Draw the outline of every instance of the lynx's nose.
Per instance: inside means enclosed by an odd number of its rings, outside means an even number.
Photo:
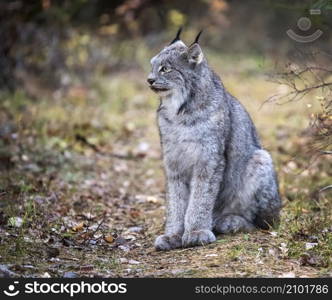
[[[148,78],[147,81],[151,86],[155,81],[156,80],[152,78]]]

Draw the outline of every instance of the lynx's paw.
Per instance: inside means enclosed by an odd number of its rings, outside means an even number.
[[[161,235],[157,237],[154,244],[157,251],[169,251],[169,250],[182,247],[181,236],[179,235]]]
[[[226,234],[230,233],[243,232],[249,232],[255,229],[254,225],[250,223],[242,217],[237,215],[230,215],[220,219],[217,223],[215,227],[215,230],[219,233]]]
[[[196,246],[200,246],[208,244],[213,242],[216,241],[216,238],[212,231],[208,230],[197,230],[199,231],[185,232],[185,233],[182,238],[182,246],[185,247]]]

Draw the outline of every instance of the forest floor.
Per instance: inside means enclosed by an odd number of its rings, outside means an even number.
[[[248,234],[220,235],[215,243],[205,246],[157,253],[153,247],[154,238],[163,232],[165,208],[165,190],[158,132],[155,120],[158,99],[148,88],[145,82],[146,74],[136,71],[122,73],[103,81],[98,88],[72,87],[65,96],[53,95],[51,101],[46,95],[38,99],[31,99],[19,92],[6,97],[0,105],[0,276],[73,277],[83,276],[122,277],[309,277],[332,276],[332,204],[330,192],[316,193],[319,189],[331,183],[332,159],[326,156],[315,157],[310,150],[310,137],[306,129],[309,123],[309,116],[320,108],[313,94],[299,102],[280,105],[270,103],[260,106],[268,97],[285,88],[268,81],[258,60],[248,58],[229,61],[226,56],[211,61],[223,78],[226,88],[242,102],[251,114],[260,134],[263,144],[272,154],[279,177],[283,206],[280,227],[271,231],[258,231]]]

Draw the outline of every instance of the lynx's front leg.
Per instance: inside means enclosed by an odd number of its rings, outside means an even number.
[[[182,240],[182,245],[185,247],[208,244],[214,242],[216,238],[212,231],[212,215],[215,202],[218,194],[223,173],[223,164],[215,164],[203,163],[195,169],[195,170],[191,184],[191,189],[190,198],[185,218],[185,231]]]
[[[187,205],[189,196],[189,192],[188,187],[186,183],[183,178],[177,174],[173,174],[170,172],[168,172],[167,184],[168,190],[167,201],[166,224],[165,234],[158,236],[155,242],[155,246],[156,250],[170,250],[176,248],[182,247],[182,237],[184,230],[184,224],[185,212]]]

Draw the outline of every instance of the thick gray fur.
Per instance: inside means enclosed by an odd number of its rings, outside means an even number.
[[[240,231],[250,231],[257,227],[267,229],[278,221],[281,202],[279,195],[277,178],[270,155],[261,145],[252,120],[240,102],[227,92],[220,79],[209,67],[200,46],[196,43],[188,47],[180,40],[165,48],[151,60],[152,70],[148,78],[151,87],[160,97],[160,106],[158,110],[158,120],[167,185],[167,210],[165,234],[157,237],[155,244],[156,250],[168,250],[176,248],[207,244],[216,241],[215,233],[234,233]]]

